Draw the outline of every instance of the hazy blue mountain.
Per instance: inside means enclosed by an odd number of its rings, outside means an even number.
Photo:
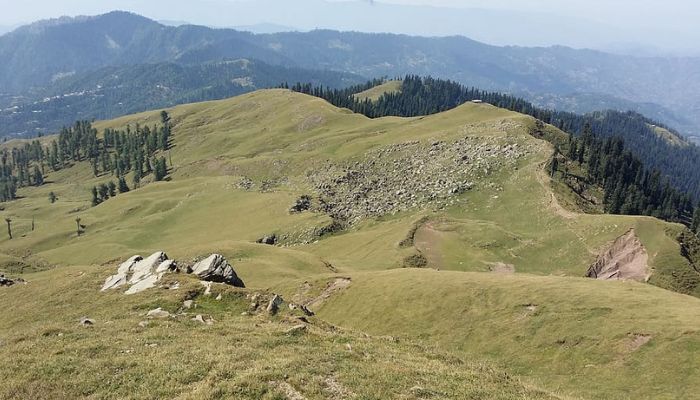
[[[236,26],[233,29],[241,31],[249,32],[257,34],[266,34],[286,32],[294,32],[303,31],[303,29],[282,25],[270,23],[261,23],[257,24]]]
[[[274,87],[286,82],[307,82],[333,88],[339,88],[364,82],[365,78],[348,73],[300,69],[269,65],[258,61],[239,59],[186,66],[173,63],[164,63],[106,67],[62,79],[44,89],[20,97],[0,96],[0,130],[6,134],[29,136],[52,132],[79,119],[106,119],[147,110],[168,107],[179,104],[226,98],[263,88]]]
[[[601,109],[608,107],[611,98],[619,99],[617,107],[648,111],[656,104],[671,112],[658,111],[659,115],[679,115],[661,120],[672,125],[684,118],[687,122],[677,126],[687,135],[700,131],[700,59],[620,56],[592,50],[577,50],[559,46],[543,48],[507,47],[491,46],[459,36],[432,38],[390,34],[375,34],[321,30],[258,35],[229,29],[218,29],[189,25],[170,27],[130,13],[113,12],[102,16],[45,21],[23,27],[0,38],[0,92],[25,94],[33,87],[35,92],[68,78],[106,67],[168,62],[186,66],[240,58],[256,59],[268,64],[308,69],[341,71],[369,77],[421,74],[456,80],[467,85],[525,95],[534,100],[543,96],[551,99],[576,97],[585,93],[586,108]],[[571,109],[571,101],[549,102],[543,104]]]

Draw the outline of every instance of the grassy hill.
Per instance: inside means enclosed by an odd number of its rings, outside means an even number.
[[[371,101],[375,101],[385,94],[390,93],[394,93],[400,91],[402,82],[401,80],[392,80],[387,82],[380,85],[375,86],[365,91],[355,94],[354,97],[360,101],[368,99]]]
[[[369,119],[334,107],[322,100],[284,90],[265,90],[225,100],[179,106],[169,110],[173,124],[173,146],[165,155],[170,161],[170,181],[154,182],[90,208],[90,187],[116,178],[93,175],[88,162],[46,175],[47,185],[19,190],[20,199],[3,205],[2,216],[11,218],[15,239],[0,238],[0,269],[30,282],[0,290],[0,300],[16,313],[0,317],[0,353],[23,365],[6,373],[4,397],[119,397],[131,389],[136,397],[204,397],[295,398],[283,381],[307,398],[327,398],[330,383],[317,377],[320,371],[333,370],[332,378],[358,398],[378,398],[387,387],[392,398],[548,398],[553,395],[575,398],[692,398],[697,384],[700,300],[644,284],[583,279],[590,265],[617,238],[633,229],[647,252],[652,284],[677,290],[675,276],[693,271],[675,239],[683,227],[649,218],[582,214],[559,203],[572,193],[554,192],[544,168],[552,153],[551,145],[528,134],[536,122],[532,118],[483,104],[468,104],[430,117]],[[137,325],[146,310],[160,306],[175,312],[191,286],[174,291],[155,289],[133,297],[98,292],[101,283],[122,259],[162,249],[182,264],[215,251],[227,257],[250,290],[231,290],[222,304],[198,298],[203,311],[218,321],[209,328],[178,319],[141,329]],[[242,318],[247,292],[267,290],[310,305],[320,313],[306,336],[287,338],[285,320]],[[98,123],[98,129],[159,122],[159,110]],[[313,208],[292,214],[289,208],[303,195],[311,196]],[[254,240],[273,233],[280,239],[278,246],[258,245]],[[362,333],[400,337],[396,348],[381,339],[365,338]],[[50,381],[27,392],[42,371],[53,374]],[[99,321],[91,330],[76,325],[83,314]],[[76,217],[86,227],[83,235],[76,235]],[[280,350],[286,362],[269,366]],[[697,294],[697,286],[688,285],[680,291]],[[47,198],[52,190],[60,199],[52,205]],[[324,320],[350,330],[336,331]],[[27,367],[46,362],[39,371]],[[134,347],[138,354],[118,352]],[[403,268],[424,265],[426,270]],[[346,355],[348,341],[354,350]]]

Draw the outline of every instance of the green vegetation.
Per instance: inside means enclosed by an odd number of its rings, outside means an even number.
[[[19,187],[19,199],[3,204],[2,217],[10,219],[13,238],[0,238],[0,272],[24,277],[29,283],[0,289],[0,301],[14,311],[0,318],[0,357],[13,361],[0,374],[4,383],[0,397],[76,397],[285,398],[286,383],[307,398],[328,398],[330,386],[344,388],[359,398],[694,398],[697,382],[700,300],[645,284],[582,279],[590,265],[615,239],[633,228],[647,254],[652,284],[698,296],[700,292],[690,284],[697,258],[696,244],[680,245],[676,239],[686,228],[649,217],[580,214],[573,200],[581,197],[566,183],[550,186],[553,140],[564,154],[569,137],[553,126],[539,124],[534,118],[488,105],[469,103],[439,114],[413,118],[385,117],[372,119],[340,109],[319,98],[280,89],[255,92],[227,100],[185,105],[166,110],[172,127],[169,179],[157,182],[155,174],[144,175],[141,185],[127,188],[135,169],[121,175],[109,200],[91,207],[91,188],[106,184],[103,172],[96,177],[89,156],[57,170],[47,168],[44,185]],[[468,189],[451,191],[444,202],[429,202],[352,221],[335,231],[312,178],[334,171],[366,171],[365,165],[391,165],[388,177],[411,175],[415,164],[393,165],[416,148],[462,171],[471,166]],[[182,283],[177,291],[157,288],[132,296],[98,290],[120,261],[136,254],[146,255],[161,249],[185,267],[194,258],[217,252],[227,257],[249,290],[227,289],[221,301],[199,297],[200,286],[184,274],[167,276]],[[322,299],[312,304],[319,314],[301,335],[284,333],[299,321],[285,311],[280,317],[242,316],[250,301],[244,296],[255,291],[280,293],[289,301]],[[194,290],[198,307],[193,313],[212,315],[215,325],[200,325],[185,317],[138,326],[146,311],[160,306],[173,313]],[[93,124],[97,132],[125,132],[127,126],[151,127],[163,122],[159,110]],[[275,232],[280,246],[257,244],[255,240]],[[348,278],[351,284],[330,293],[329,282]],[[443,159],[436,148],[465,151]],[[561,162],[554,178],[566,164],[574,174],[580,164]],[[96,320],[92,327],[79,326],[83,315]],[[25,145],[17,141],[4,144],[7,150]],[[348,207],[364,204],[360,195]],[[344,178],[330,174],[325,183]],[[47,201],[51,193],[61,198],[53,203]],[[421,173],[432,173],[427,163]]]
[[[305,331],[288,333],[300,321],[287,311],[271,318],[265,314],[241,316],[251,305],[245,296],[255,294],[253,290],[216,289],[222,300],[202,296],[202,285],[178,275],[182,290],[154,289],[144,294],[126,297],[120,293],[96,294],[102,282],[102,271],[83,267],[64,267],[57,271],[32,274],[31,283],[0,291],[0,302],[12,305],[13,313],[0,318],[0,356],[6,362],[0,370],[0,399],[98,398],[109,399],[138,398],[171,398],[194,399],[225,398],[248,399],[286,399],[295,394],[311,399],[344,398],[401,398],[418,399],[430,396],[453,398],[525,399],[555,399],[559,398],[486,363],[474,361],[446,352],[420,341],[396,340],[389,337],[373,337],[335,327],[313,318]],[[186,299],[193,299],[198,308],[176,318],[149,321],[147,326],[139,326],[150,309],[161,307],[175,314]],[[210,327],[192,320],[195,313],[210,316],[216,321]],[[95,324],[83,327],[79,320],[88,315]]]

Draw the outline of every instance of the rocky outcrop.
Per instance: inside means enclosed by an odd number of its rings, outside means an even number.
[[[130,258],[119,266],[116,274],[107,278],[101,290],[105,291],[120,288],[129,284],[129,288],[124,293],[128,295],[141,292],[147,289],[155,287],[165,274],[180,271],[176,262],[168,258],[164,252],[158,251],[145,258],[137,255]],[[222,283],[238,287],[245,287],[244,283],[237,275],[234,269],[222,255],[214,254],[188,268],[187,272],[196,275],[206,287],[205,295],[210,293],[212,282]],[[176,289],[180,284],[161,285],[162,288]]]
[[[155,286],[165,273],[177,271],[177,265],[173,260],[169,260],[166,254],[162,250],[152,254],[145,259],[138,255],[133,256],[119,266],[116,274],[107,278],[101,290],[104,291],[119,288],[126,285],[131,285],[124,294],[133,294],[138,293]]]
[[[638,238],[634,229],[630,229],[627,233],[617,238],[608,249],[599,255],[597,259],[589,268],[586,275],[588,277],[601,280],[633,280],[641,282],[647,281],[650,276],[650,270],[648,264],[648,255],[646,250]]]
[[[245,287],[244,283],[237,275],[233,268],[223,256],[218,254],[213,254],[201,261],[200,261],[190,268],[187,271],[196,275],[201,279],[205,281],[223,283],[238,287]]]

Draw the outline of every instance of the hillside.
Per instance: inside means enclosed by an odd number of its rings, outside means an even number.
[[[471,103],[426,117],[369,119],[310,96],[279,89],[260,91],[225,100],[184,105],[167,110],[173,125],[171,148],[167,151],[169,181],[155,182],[147,175],[139,188],[90,207],[90,187],[116,178],[107,174],[95,177],[88,161],[46,175],[44,185],[19,189],[20,199],[4,204],[3,216],[11,219],[14,239],[0,238],[1,267],[8,276],[26,278],[28,284],[0,288],[0,301],[21,313],[0,317],[0,353],[24,366],[45,364],[47,368],[3,375],[5,397],[66,396],[120,397],[128,389],[140,396],[223,397],[237,393],[242,397],[297,398],[289,388],[308,398],[327,398],[329,386],[344,391],[336,398],[377,397],[388,386],[391,398],[553,398],[694,398],[697,384],[700,300],[652,286],[656,285],[700,296],[695,272],[675,239],[684,227],[647,217],[581,214],[560,204],[571,194],[558,187],[555,194],[544,168],[553,152],[551,145],[530,135],[535,119],[488,105]],[[161,249],[184,266],[195,258],[218,252],[229,259],[248,289],[228,289],[220,302],[195,295],[194,301],[217,322],[201,327],[184,316],[138,327],[147,310],[161,306],[174,314],[196,285],[184,274],[167,277],[181,282],[180,290],[157,288],[132,296],[98,290],[119,262],[135,254],[149,254]],[[253,291],[273,292],[318,312],[302,333],[283,333],[299,322],[292,317],[241,316]],[[615,264],[649,278],[649,283],[587,279],[591,265]],[[154,125],[161,119],[160,110],[97,123],[97,129]],[[277,245],[258,244],[255,240],[275,234]],[[96,319],[92,328],[78,326],[82,315]],[[32,386],[45,369],[54,378]],[[76,216],[84,227],[81,235],[76,235]],[[168,364],[169,376],[156,372]],[[49,203],[49,192],[54,192],[59,200]],[[589,380],[605,376],[596,386]],[[272,358],[282,361],[266,368]],[[552,135],[564,134],[547,126]]]
[[[556,101],[554,106],[560,109],[577,111],[578,103],[585,101],[587,110],[601,110],[611,106],[629,108],[663,118],[662,122],[670,124],[683,123],[683,134],[696,135],[700,124],[693,104],[697,104],[700,83],[697,58],[660,58],[623,56],[588,50],[576,50],[564,47],[537,48],[492,46],[462,37],[425,38],[402,35],[376,34],[319,30],[304,33],[292,32],[259,35],[223,29],[213,29],[188,25],[169,27],[133,14],[113,12],[101,16],[39,22],[0,37],[0,94],[24,95],[33,88],[42,88],[64,78],[108,67],[169,62],[185,65],[193,65],[230,59],[255,59],[269,64],[309,69],[324,69],[358,74],[369,78],[410,74],[428,75],[455,80],[467,85],[519,94],[534,100],[544,98],[575,98],[574,102]],[[661,106],[657,114],[655,105]]]

